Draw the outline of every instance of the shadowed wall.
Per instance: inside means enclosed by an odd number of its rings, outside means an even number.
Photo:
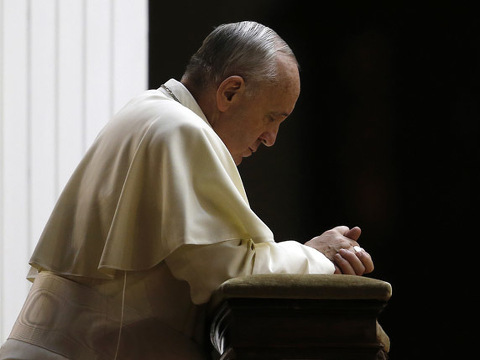
[[[479,316],[474,306],[479,299],[475,286],[478,211],[480,91],[479,26],[472,9],[453,2],[447,2],[408,6],[400,2],[342,1],[312,7],[310,1],[249,1],[234,4],[214,1],[164,5],[151,0],[150,19],[150,87],[157,87],[171,77],[180,78],[188,59],[216,24],[244,20],[255,20],[273,28],[291,45],[301,65],[302,92],[295,111],[282,126],[275,147],[260,151],[242,163],[240,170],[253,208],[275,233],[277,240],[295,239],[302,242],[336,225],[360,226],[364,231],[360,242],[374,257],[376,268],[372,276],[393,283],[393,297],[381,318],[386,331],[392,338],[392,359],[457,358],[470,353],[469,343],[473,338],[469,323]]]

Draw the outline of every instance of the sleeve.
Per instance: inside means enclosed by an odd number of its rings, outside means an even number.
[[[335,271],[333,263],[321,253],[314,249],[294,241],[287,241],[279,243],[271,242],[255,243],[251,240],[232,240],[209,245],[185,245],[175,251],[165,260],[174,277],[180,280],[184,280],[189,283],[192,301],[196,304],[206,303],[215,289],[225,281],[231,278],[245,275],[283,273],[300,274],[331,274]]]

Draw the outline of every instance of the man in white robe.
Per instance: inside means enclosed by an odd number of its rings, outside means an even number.
[[[254,22],[221,25],[212,32],[191,60],[181,82],[171,79],[158,89],[145,92],[128,103],[104,128],[75,171],[59,199],[30,260],[32,288],[8,340],[0,350],[0,360],[11,359],[207,359],[208,353],[204,338],[204,308],[214,290],[227,279],[243,275],[275,273],[322,274],[342,273],[362,275],[373,270],[373,263],[369,254],[358,247],[359,228],[337,227],[303,244],[295,241],[276,243],[270,229],[251,211],[237,168],[243,158],[252,155],[260,145],[273,146],[280,125],[293,110],[300,91],[298,65],[292,52],[279,36],[270,29]]]

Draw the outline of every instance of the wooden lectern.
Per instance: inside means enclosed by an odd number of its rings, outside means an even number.
[[[343,275],[303,275],[276,274],[272,275],[255,275],[231,279],[222,284],[215,293],[210,304],[210,339],[214,349],[213,358],[224,360],[263,359],[316,359],[363,360],[386,359],[389,348],[389,339],[377,321],[378,316],[391,296],[391,287],[389,283],[366,277]]]

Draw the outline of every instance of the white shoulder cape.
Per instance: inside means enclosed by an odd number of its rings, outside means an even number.
[[[234,239],[251,239],[254,243],[273,242],[273,233],[251,210],[236,166],[226,147],[207,122],[205,117],[191,95],[180,83],[170,80],[167,84],[174,90],[182,105],[161,90],[150,90],[130,102],[106,125],[74,173],[60,197],[29,262],[36,270],[47,269],[61,274],[105,278],[113,277],[115,270],[145,270],[153,267],[183,244],[212,244]]]

